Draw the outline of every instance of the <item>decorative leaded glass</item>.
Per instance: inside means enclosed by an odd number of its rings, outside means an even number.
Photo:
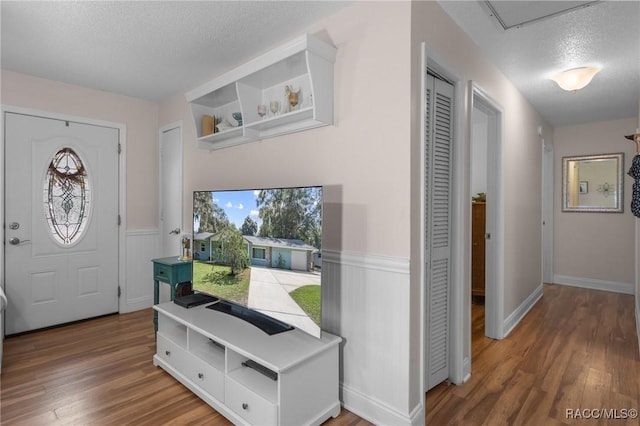
[[[45,213],[52,235],[56,241],[64,245],[69,245],[75,242],[81,235],[87,223],[90,203],[90,187],[86,169],[76,152],[70,148],[66,147],[61,149],[56,153],[48,167],[44,185],[44,201]]]

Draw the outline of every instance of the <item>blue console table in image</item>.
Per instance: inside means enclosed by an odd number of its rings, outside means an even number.
[[[179,256],[175,256],[163,258],[152,259],[153,265],[154,289],[154,305],[159,304],[159,282],[170,284],[170,300],[173,301],[175,297],[176,287],[179,283],[188,282],[192,280],[192,260],[182,261]],[[158,326],[157,311],[154,311],[154,329],[157,333]]]

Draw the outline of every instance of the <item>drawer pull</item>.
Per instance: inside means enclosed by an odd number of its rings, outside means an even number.
[[[242,406],[243,410],[247,410],[249,407],[250,406],[246,403],[242,403]]]
[[[165,353],[166,356],[170,356],[171,354],[172,353],[168,350],[166,350]]]
[[[204,374],[202,373],[198,373],[198,378],[202,380],[203,378],[204,380]]]

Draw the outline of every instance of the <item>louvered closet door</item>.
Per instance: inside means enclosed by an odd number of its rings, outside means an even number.
[[[453,105],[453,86],[428,74],[426,92],[425,140],[425,224],[426,236],[425,240],[427,316],[426,314],[426,390],[430,389],[449,377],[450,293],[451,179]]]

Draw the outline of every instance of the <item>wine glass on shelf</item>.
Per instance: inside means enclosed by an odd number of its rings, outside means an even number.
[[[279,101],[271,101],[270,104],[270,109],[271,113],[275,116],[279,112],[280,108],[280,104]]]
[[[266,115],[266,105],[262,104],[259,104],[257,107],[257,111],[258,115],[262,118]]]

